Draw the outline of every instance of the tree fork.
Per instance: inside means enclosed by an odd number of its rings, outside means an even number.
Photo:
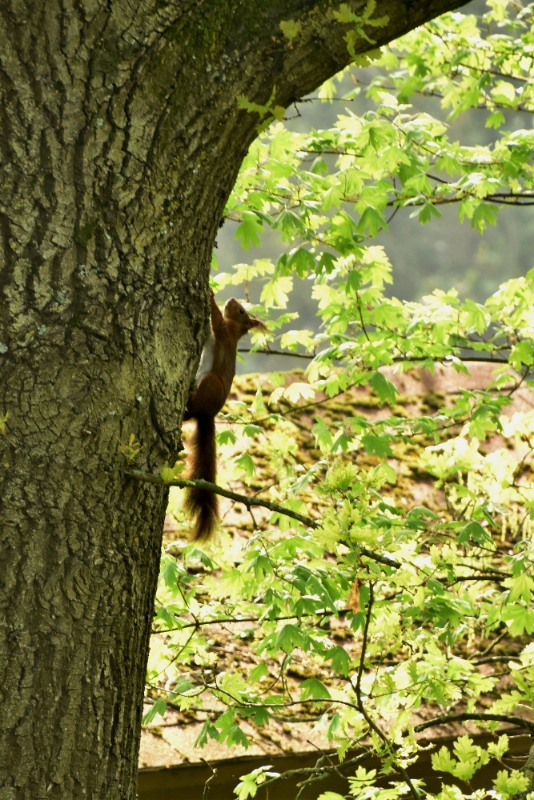
[[[3,0],[0,9],[0,139],[2,195],[0,199],[0,419],[1,524],[0,529],[0,668],[3,699],[0,738],[0,800],[81,799],[129,800],[134,797],[144,680],[166,495],[160,487],[133,481],[120,470],[119,448],[133,436],[140,443],[139,468],[153,473],[179,453],[181,416],[207,328],[207,281],[211,251],[224,207],[241,162],[255,134],[259,116],[238,109],[237,96],[265,105],[276,88],[274,102],[285,108],[350,62],[345,36],[351,27],[335,17],[342,4],[328,0],[267,0],[263,3],[216,0],[124,4],[116,0]],[[390,2],[378,0],[375,16],[389,15],[388,23],[370,32],[380,45],[458,4],[449,0]],[[279,25],[288,20],[298,32],[289,40]],[[370,43],[358,39],[354,52],[365,52]],[[366,3],[357,1],[349,6],[361,15]]]

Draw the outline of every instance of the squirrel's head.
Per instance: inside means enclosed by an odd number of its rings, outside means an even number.
[[[224,316],[226,320],[231,320],[237,324],[242,331],[241,335],[243,335],[253,328],[256,327],[266,331],[267,329],[264,323],[260,320],[250,316],[241,303],[233,297],[226,302],[224,309]]]

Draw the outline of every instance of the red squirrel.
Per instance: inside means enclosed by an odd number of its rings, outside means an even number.
[[[224,308],[224,317],[216,302],[213,293],[210,289],[211,330],[202,352],[200,363],[196,376],[196,385],[189,399],[184,416],[185,420],[192,418],[196,419],[196,432],[193,439],[189,479],[201,479],[214,483],[216,479],[216,454],[215,417],[224,405],[229,394],[235,373],[237,346],[239,339],[255,326],[265,329],[265,325],[259,320],[250,316],[239,302],[233,298],[227,301]],[[195,521],[195,540],[206,540],[212,535],[218,520],[218,497],[204,488],[187,488],[186,492],[185,509]]]

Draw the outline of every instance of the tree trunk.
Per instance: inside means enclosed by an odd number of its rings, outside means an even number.
[[[1,586],[0,675],[3,696],[0,723],[0,800],[129,799],[134,797],[143,688],[166,496],[161,488],[136,482],[124,474],[128,454],[141,447],[135,466],[157,472],[165,461],[173,463],[180,449],[181,417],[207,325],[207,281],[211,251],[224,206],[242,159],[255,135],[259,116],[237,109],[237,96],[265,104],[276,86],[276,104],[286,107],[351,61],[344,37],[351,28],[333,15],[341,4],[330,0],[160,0],[2,0],[0,7],[0,141],[2,168],[0,203],[0,362]],[[458,4],[455,0],[379,2],[374,16],[390,15],[386,26],[368,31],[382,43]],[[301,24],[291,41],[279,26],[286,19]],[[362,38],[355,51],[369,49]],[[365,2],[350,6],[361,14]]]

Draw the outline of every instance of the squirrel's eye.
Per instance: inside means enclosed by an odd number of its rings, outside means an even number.
[[[245,312],[243,308],[240,308],[239,311],[240,314],[244,314]]]

